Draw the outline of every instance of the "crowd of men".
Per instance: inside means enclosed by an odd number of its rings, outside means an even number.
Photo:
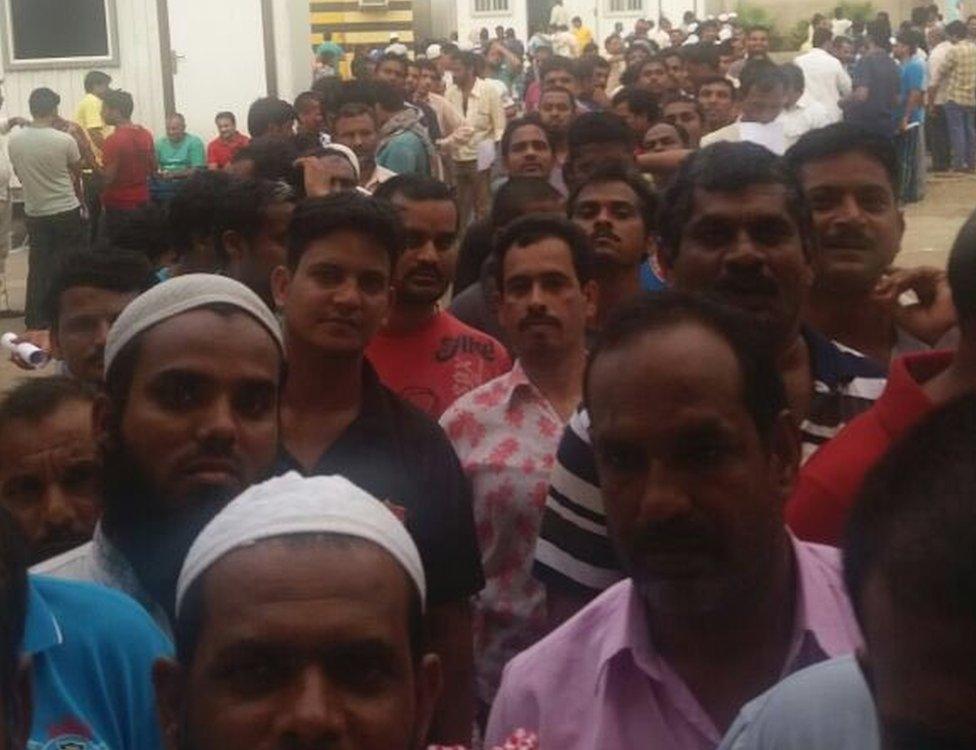
[[[159,140],[138,124],[132,96],[92,71],[74,122],[61,118],[58,93],[41,87],[30,95],[31,121],[11,118],[10,161],[23,186],[30,240],[25,341],[47,349],[57,363],[0,397],[0,749],[426,748],[921,749],[976,747],[976,462],[976,213],[963,225],[943,270],[898,267],[907,179],[924,155],[911,112],[924,104],[904,82],[918,49],[899,33],[893,61],[879,20],[848,45],[844,23],[813,28],[810,51],[783,67],[768,60],[769,32],[724,18],[612,34],[600,55],[588,30],[556,1],[549,30],[523,43],[501,28],[472,49],[432,42],[412,58],[398,41],[371,57],[354,56],[355,79],[343,80],[343,50],[331,41],[318,50],[314,87],[291,103],[269,96],[251,105],[244,136],[233,113],[221,110],[209,145],[173,113]],[[976,49],[952,23],[940,74],[951,133],[973,127]]]

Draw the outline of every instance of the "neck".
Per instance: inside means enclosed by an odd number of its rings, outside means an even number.
[[[586,355],[584,343],[581,338],[573,347],[557,352],[551,350],[531,352],[527,351],[519,355],[519,360],[528,378],[556,410],[562,419],[568,420],[582,399],[582,384],[586,361]]]
[[[881,362],[888,362],[896,338],[895,328],[890,315],[883,307],[872,300],[870,294],[858,291],[846,292],[814,286],[809,299],[805,317],[813,327],[828,337],[836,340]]]
[[[949,366],[922,385],[923,391],[935,404],[943,404],[962,396],[976,391],[976,347],[972,338],[963,331],[958,349]]]
[[[289,369],[282,396],[282,405],[295,412],[318,411],[336,411],[358,404],[361,399],[363,352],[334,354],[289,337],[288,346],[288,359]]]
[[[597,324],[601,328],[609,313],[620,304],[636,296],[640,291],[639,267],[621,266],[611,266],[601,270],[598,278],[599,296],[597,315]]]
[[[374,160],[360,161],[360,185],[365,186],[372,178],[375,171],[376,165]]]
[[[472,76],[467,80],[463,83],[459,83],[459,88],[466,94],[471,92],[476,81],[476,77]]]
[[[385,327],[388,331],[400,333],[409,332],[419,329],[439,312],[438,304],[434,302],[417,304],[399,303],[394,306]]]
[[[57,115],[49,115],[51,116],[40,117],[34,118],[32,125],[39,127],[48,127],[53,125],[57,119]]]

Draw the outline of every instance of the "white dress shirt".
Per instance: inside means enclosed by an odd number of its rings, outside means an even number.
[[[838,102],[852,92],[852,80],[838,59],[821,48],[815,48],[810,51],[797,57],[794,61],[803,71],[805,81],[804,94],[807,98],[821,105],[831,118],[829,122],[839,122],[842,118],[842,113]]]
[[[934,105],[944,105],[946,101],[946,88],[942,80],[941,69],[945,61],[948,52],[952,47],[952,43],[947,40],[941,42],[933,48],[929,56],[927,63],[929,75],[929,88],[935,90],[934,97]]]

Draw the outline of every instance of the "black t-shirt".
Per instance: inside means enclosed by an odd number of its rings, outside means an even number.
[[[292,470],[311,475],[342,475],[399,512],[421,555],[427,582],[427,601],[432,606],[469,597],[485,586],[481,558],[474,525],[471,488],[452,446],[438,424],[383,386],[371,365],[364,361],[362,402],[359,415],[318,461],[312,472],[308,472],[281,446],[276,473],[281,474]]]

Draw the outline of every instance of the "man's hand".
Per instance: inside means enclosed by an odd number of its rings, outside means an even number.
[[[946,272],[932,267],[918,267],[910,269],[890,269],[875,287],[874,299],[888,309],[895,324],[932,347],[958,323]],[[918,301],[903,305],[901,297],[907,292],[913,293]]]

